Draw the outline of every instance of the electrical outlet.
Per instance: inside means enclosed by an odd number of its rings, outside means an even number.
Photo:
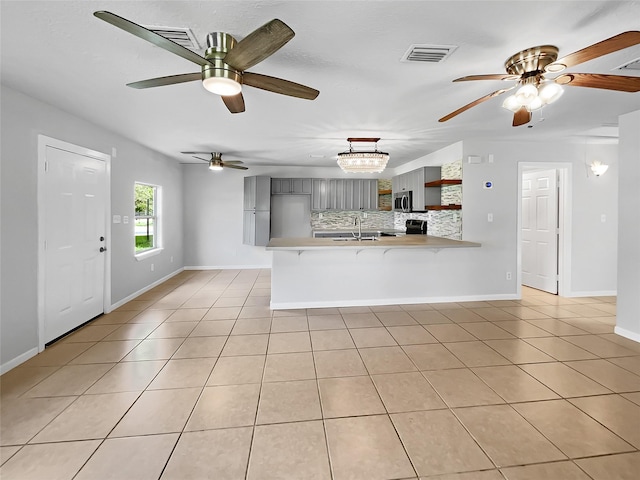
[[[506,272],[506,280],[511,280],[512,278],[512,273],[510,272]]]
[[[600,222],[601,221],[603,223],[607,222],[606,221],[606,214],[601,214]]]
[[[363,218],[366,219],[368,215],[367,212],[364,212],[363,214]]]
[[[154,266],[153,262],[150,266],[151,271],[153,272],[154,270]]]
[[[493,222],[493,215],[492,213],[488,213],[487,217],[487,221],[489,222]]]
[[[323,217],[323,213],[319,213],[319,219],[322,219]]]
[[[172,255],[170,258],[170,262],[173,263],[174,259],[174,258]]]

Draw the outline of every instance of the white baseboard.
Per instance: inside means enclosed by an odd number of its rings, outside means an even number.
[[[445,297],[422,297],[400,298],[376,299],[349,300],[347,301],[334,301],[282,302],[280,303],[271,301],[270,308],[274,310],[313,308],[343,307],[362,306],[396,305],[409,304],[435,303],[456,302],[484,301],[505,300],[516,300],[521,298],[516,294],[497,294],[495,295],[480,295]]]
[[[0,375],[5,373],[19,365],[38,354],[38,348],[36,347],[29,350],[9,361],[1,365],[0,366]]]
[[[611,296],[617,296],[617,290],[605,290],[601,291],[580,291],[576,292],[570,291],[572,292],[565,293],[561,296],[568,297],[588,297]]]
[[[109,312],[104,313],[108,313],[123,305],[164,282],[182,272],[186,268],[180,268],[173,272],[145,287],[139,290],[119,301],[111,305]]]
[[[640,333],[637,333],[617,326],[614,329],[614,333],[636,342],[640,343]]]
[[[222,265],[220,266],[185,266],[183,270],[232,270],[241,269],[239,270],[248,269],[272,269],[271,265]]]

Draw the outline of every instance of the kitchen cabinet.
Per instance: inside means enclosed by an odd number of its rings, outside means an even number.
[[[312,181],[311,206],[311,210],[324,210],[328,209],[328,179],[318,178],[313,178]]]
[[[311,200],[312,210],[376,210],[378,197],[376,179],[312,179],[312,189]]]
[[[423,210],[425,203],[425,190],[424,186],[425,180],[425,171],[427,167],[423,167],[392,178],[392,191],[395,193],[406,191],[413,191],[413,210]]]
[[[243,228],[243,244],[259,246],[265,246],[268,244],[270,235],[270,212],[271,190],[271,178],[267,176],[251,176],[244,178]]]
[[[271,195],[286,194],[312,194],[312,179],[308,178],[273,178],[271,181]]]

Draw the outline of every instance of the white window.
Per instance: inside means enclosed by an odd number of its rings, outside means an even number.
[[[144,257],[148,253],[155,252],[160,249],[159,214],[159,194],[160,187],[152,185],[136,182],[134,192],[135,202],[135,212],[134,241],[136,257]]]

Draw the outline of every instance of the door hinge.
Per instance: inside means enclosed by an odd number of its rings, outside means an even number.
[[[556,232],[555,232],[558,236],[560,233],[560,229],[558,228],[556,228]]]
[[[44,171],[47,172],[48,170],[48,161],[45,161],[44,164]]]
[[[47,242],[45,239],[44,244],[44,249],[46,252],[47,248]]]

